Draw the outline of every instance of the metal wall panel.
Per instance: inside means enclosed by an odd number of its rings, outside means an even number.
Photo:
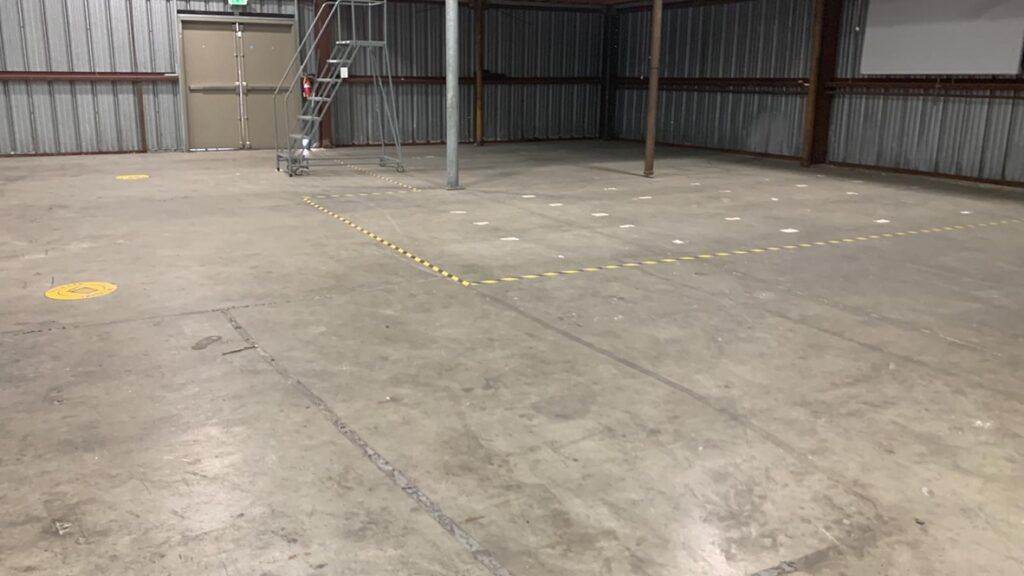
[[[590,84],[554,84],[548,85],[498,84],[485,86],[485,139],[492,141],[544,140],[576,138],[597,138],[598,132],[600,88]],[[444,115],[445,87],[438,84],[402,84],[395,87],[401,135],[405,143],[440,143],[445,139],[445,120]],[[349,86],[339,94],[334,117],[335,145],[359,145],[379,143],[378,128],[367,123],[375,114],[369,83]],[[473,85],[461,85],[460,90],[460,139],[465,142],[472,141]]]
[[[918,90],[907,95],[863,94],[839,94],[833,100],[833,122],[829,143],[829,161],[903,169],[996,180],[1024,181],[1024,100],[1005,98],[1010,93],[966,92],[951,96],[932,96]]]
[[[137,72],[177,73],[177,11],[229,13],[226,0],[0,0],[0,69],[18,71]],[[0,154],[97,152],[139,148],[138,107],[132,83],[0,82]],[[486,68],[489,74],[517,77],[599,76],[603,14],[594,10],[544,10],[519,7],[494,7],[487,10]],[[596,85],[492,85],[487,87],[487,138],[495,140],[596,136],[599,91]],[[396,76],[443,76],[443,4],[398,2],[389,5],[389,38],[393,71]],[[443,141],[443,84],[405,84],[396,86],[402,137],[414,143]],[[143,83],[147,143],[150,150],[183,150],[184,138],[180,124],[181,106],[177,83]],[[368,143],[373,139],[365,123],[372,106],[367,85],[351,84],[344,87],[335,106],[334,129],[336,143]],[[313,16],[313,0],[250,0],[245,14],[294,14],[298,5],[299,30],[304,32]],[[472,76],[475,66],[473,13],[467,6],[460,10],[461,76]],[[462,86],[463,139],[471,139],[472,86]],[[351,74],[366,74],[365,60],[356,62]]]
[[[1014,93],[982,92],[960,92],[945,96],[934,96],[922,91],[906,91],[902,93],[840,93],[834,99],[828,157],[830,161],[921,171],[977,178],[1024,182],[1024,100],[1013,99]],[[837,75],[842,78],[861,78],[860,65],[869,0],[845,0],[837,59]]]
[[[175,5],[172,0],[0,0],[0,71],[105,72],[157,72],[172,73],[176,71]],[[32,82],[0,82],[0,154],[101,152],[137,149],[141,147],[138,125],[139,110],[134,86],[129,82]],[[148,145],[153,150],[176,150],[182,147],[176,84],[142,84]]]
[[[396,97],[399,114],[399,128],[404,143],[426,143],[443,142],[445,135],[445,89],[443,85],[405,84],[396,86]],[[336,145],[362,145],[379,143],[379,131],[376,125],[371,125],[375,120],[374,99],[370,97],[372,86],[368,84],[352,84],[343,92],[339,91],[334,117],[334,136]],[[463,141],[471,139],[472,86],[460,86],[460,136]]]
[[[696,78],[803,78],[809,74],[810,33],[812,17],[811,0],[751,0],[745,1],[666,7],[663,18],[662,76]],[[683,91],[662,90],[659,99],[658,140],[662,142],[759,153],[793,156],[801,153],[804,95],[793,91],[764,88],[752,88],[747,91],[714,91],[706,89]],[[621,15],[620,26],[618,74],[627,77],[646,77],[649,51],[650,11],[628,11]],[[619,89],[617,97],[617,133],[622,138],[643,140],[645,133],[646,91],[638,88]]]
[[[657,141],[666,143],[787,156],[795,156],[801,153],[804,95],[780,91],[754,92],[666,91],[659,95]],[[631,89],[619,91],[617,95],[617,132],[620,138],[638,140],[645,138],[646,90]]]
[[[598,77],[601,69],[603,14],[594,10],[551,10],[516,7],[490,7],[485,13],[485,69],[488,76],[515,78]],[[488,84],[485,94],[485,138],[495,141],[592,137],[598,136],[599,86],[592,84]],[[388,38],[393,72],[396,77],[441,77],[444,73],[444,7],[438,2],[401,2],[388,5]],[[444,86],[440,84],[396,84],[396,93],[400,130],[403,140],[411,143],[442,142],[444,138]],[[377,143],[365,121],[374,108],[369,85],[344,84],[334,105],[334,142],[338,145]],[[460,7],[460,76],[471,77],[475,69],[475,23],[471,7]],[[460,91],[460,130],[463,141],[472,140],[473,86],[463,85]],[[368,73],[365,56],[355,62],[350,74],[363,75]],[[366,37],[365,23],[357,18],[356,35]],[[350,38],[350,23],[346,18],[343,34]]]
[[[235,12],[247,14],[286,14],[291,15],[295,13],[295,0],[249,0],[247,6],[240,10],[232,10],[225,0],[175,0],[178,11],[209,12]]]
[[[799,78],[808,76],[812,14],[811,0],[740,0],[733,3],[721,3],[666,6],[663,18],[662,63],[661,74],[666,77],[699,77],[710,78],[773,77]],[[623,77],[646,77],[649,52],[650,11],[626,11],[621,14],[618,71]]]

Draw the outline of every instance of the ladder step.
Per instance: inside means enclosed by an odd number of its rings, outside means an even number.
[[[365,40],[344,40],[336,42],[337,45],[342,45],[364,47],[383,47],[387,44],[383,41]]]
[[[331,98],[320,96],[312,96],[308,98],[308,100],[313,101],[329,101],[330,99]]]
[[[316,116],[308,115],[300,115],[297,117],[301,120],[318,120],[320,119]]]
[[[328,83],[338,83],[342,81],[340,78],[317,78],[318,83],[319,82]]]

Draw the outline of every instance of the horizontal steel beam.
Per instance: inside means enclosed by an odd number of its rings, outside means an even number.
[[[933,76],[929,77],[892,77],[846,78],[836,79],[828,84],[828,88],[836,90],[857,89],[882,89],[887,90],[902,89],[925,90],[933,91],[938,90],[983,90],[1024,91],[1024,78],[1019,77],[995,78],[979,78]]]
[[[523,85],[540,84],[546,85],[569,84],[599,84],[602,80],[598,77],[498,77],[484,76],[484,84],[519,84]],[[444,76],[394,76],[393,80],[394,84],[431,84],[442,85],[446,82]],[[351,76],[343,82],[350,83],[372,83],[372,78],[368,76]],[[475,77],[459,77],[459,84],[475,84]]]
[[[178,75],[171,73],[146,73],[124,72],[68,72],[46,71],[0,71],[0,81],[55,81],[78,82],[178,82]]]

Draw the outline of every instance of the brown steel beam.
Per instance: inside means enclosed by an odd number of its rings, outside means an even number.
[[[647,111],[644,176],[652,177],[654,173],[654,158],[656,138],[659,72],[662,32],[662,15],[663,9],[662,0],[652,0],[652,10],[650,40],[650,58]]]
[[[485,50],[484,43],[485,39],[484,32],[485,23],[484,0],[474,0],[475,28],[475,83],[474,96],[475,104],[474,108],[475,130],[475,143],[479,146],[483,145],[484,139],[484,121],[483,117],[484,103],[484,66]]]
[[[172,73],[136,73],[114,72],[55,72],[47,71],[43,72],[25,71],[0,71],[0,81],[56,81],[79,82],[177,82],[178,76]]]
[[[808,82],[805,78],[764,78],[758,77],[744,78],[684,77],[661,77],[659,81],[659,90],[683,90],[693,88],[789,88],[805,90]],[[630,77],[620,77],[615,80],[622,86],[629,88],[642,88],[648,84],[648,80],[644,78]]]
[[[828,87],[833,90],[861,89],[900,90],[955,91],[966,91],[970,90],[985,91],[989,90],[998,91],[1024,91],[1024,80],[1019,77],[997,77],[991,78],[930,76],[932,77],[901,78],[881,77],[859,78],[837,78],[828,83]]]
[[[330,29],[331,22],[327,18],[323,18],[321,22],[316,22],[316,32],[319,36],[316,46],[317,60],[317,70],[321,69],[330,57],[333,49],[333,35]],[[333,128],[332,105],[328,102],[319,126],[321,147],[328,148],[333,147]],[[315,0],[314,7],[314,14],[319,14],[320,7],[327,4],[327,0]],[[329,10],[325,10],[324,14],[328,14]]]
[[[831,96],[828,87],[835,74],[840,23],[842,11],[842,0],[814,0],[813,9],[811,70],[805,107],[804,120],[803,148],[801,157],[803,166],[826,162],[831,108]]]
[[[537,85],[580,84],[598,84],[602,81],[600,77],[489,77],[485,75],[486,84],[492,85],[497,84]],[[433,84],[442,85],[446,82],[444,76],[397,76],[393,78],[394,84]],[[372,83],[372,76],[352,76],[345,81],[349,83]],[[475,77],[460,77],[459,84],[475,84],[476,80]]]

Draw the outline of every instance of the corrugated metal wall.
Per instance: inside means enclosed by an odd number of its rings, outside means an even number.
[[[918,91],[908,91],[902,94],[840,93],[834,97],[828,154],[829,161],[904,169],[997,180],[1024,181],[1024,103],[1019,94],[992,92],[958,92],[954,95],[937,96]],[[860,62],[868,0],[847,0],[844,9],[837,68],[839,77],[860,77]]]
[[[0,71],[135,72],[177,73],[176,12],[228,12],[226,0],[0,0]],[[0,154],[28,154],[119,151],[141,149],[138,105],[131,82],[0,82]],[[525,7],[492,7],[486,11],[486,67],[488,73],[513,77],[595,77],[600,74],[603,14],[593,10],[542,9]],[[596,83],[539,84],[497,84],[486,87],[487,138],[491,140],[547,139],[597,136],[599,87]],[[443,4],[402,2],[389,5],[389,37],[395,76],[443,76]],[[410,142],[438,142],[444,140],[443,84],[402,84],[396,85],[402,138]],[[178,84],[174,83],[143,83],[147,147],[151,150],[180,150],[184,148]],[[335,108],[333,131],[337,144],[362,144],[375,140],[365,123],[372,106],[367,85],[346,85]],[[467,78],[474,73],[474,25],[471,9],[460,10],[461,74]],[[295,14],[296,0],[250,0],[246,14]],[[462,137],[470,140],[473,86],[462,87]],[[299,1],[300,30],[312,19],[312,0]],[[351,73],[365,74],[365,65],[357,65]]]
[[[148,2],[67,0],[2,0],[0,4],[0,69],[15,71],[173,72],[175,68],[174,5],[168,0],[156,0]],[[0,82],[0,154],[94,152],[139,149],[138,108],[133,86],[124,82],[28,82]],[[178,119],[177,86],[173,84],[153,84],[143,87],[149,144],[152,149],[177,149],[182,146]]]
[[[246,14],[282,14],[293,15],[295,11],[295,0],[250,0],[244,8]],[[175,0],[178,11],[207,12],[215,12],[228,13],[232,11],[225,0]]]
[[[485,69],[489,77],[538,78],[598,77],[601,69],[603,13],[592,10],[556,10],[521,7],[491,7],[485,13]],[[564,84],[489,84],[485,89],[485,138],[494,141],[597,137],[600,89],[596,83],[568,83]],[[429,77],[437,79],[444,75],[444,9],[442,3],[401,3],[389,4],[388,31],[393,70],[396,77]],[[399,118],[403,139],[413,143],[440,142],[444,139],[444,84],[436,83],[396,83]],[[373,104],[368,86],[351,84],[343,87],[334,109],[334,132],[336,145],[363,144],[377,141],[376,130],[371,130],[366,121]],[[466,79],[474,74],[476,57],[473,47],[475,28],[472,10],[466,7],[460,8],[460,75]],[[460,128],[463,141],[472,139],[473,85],[462,85],[460,92]],[[351,68],[352,75],[365,75],[368,71],[364,60]],[[364,34],[363,27],[357,27],[357,34]]]
[[[802,78],[808,76],[811,17],[811,0],[750,0],[726,4],[704,4],[666,7],[663,19],[662,76],[690,78]],[[794,90],[773,88],[746,88],[741,91],[697,89],[685,91],[662,91],[659,101],[658,140],[663,142],[762,153],[793,156],[801,152],[804,94]],[[648,64],[650,11],[626,11],[620,17],[618,76],[623,77],[646,77]],[[645,131],[646,93],[643,87],[622,87],[617,94],[616,131],[621,138],[642,139]]]
[[[0,71],[107,72],[177,73],[176,10],[223,12],[227,6],[225,0],[0,0]],[[142,147],[138,125],[140,111],[132,82],[0,81],[0,154],[40,154],[136,150]],[[153,150],[179,150],[184,147],[177,82],[143,83],[142,88],[148,149]],[[295,0],[250,0],[246,13],[294,13]]]

